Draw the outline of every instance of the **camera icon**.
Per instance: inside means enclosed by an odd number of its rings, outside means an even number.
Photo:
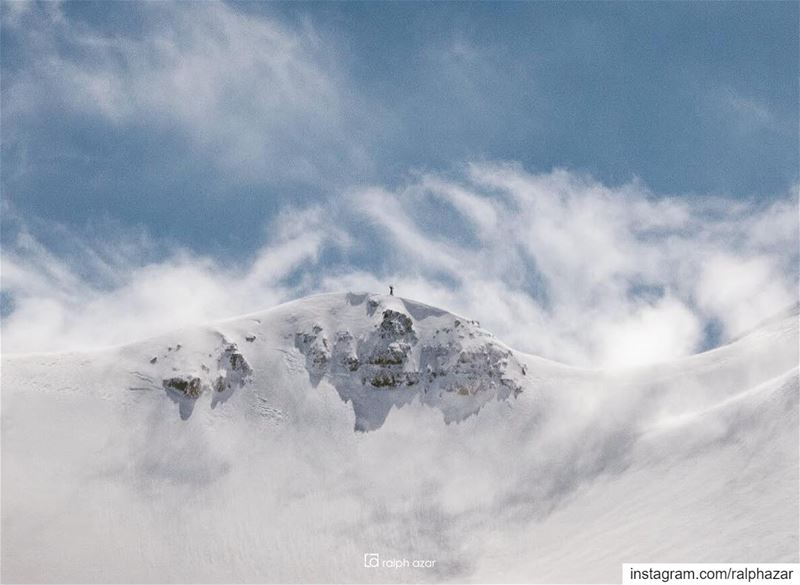
[[[366,553],[364,556],[364,568],[379,568],[379,553]]]

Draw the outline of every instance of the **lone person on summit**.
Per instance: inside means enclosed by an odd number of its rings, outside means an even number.
[[[389,286],[390,296],[393,296],[393,292],[394,288],[392,285]]]

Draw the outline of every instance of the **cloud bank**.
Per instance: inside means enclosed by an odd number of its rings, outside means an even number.
[[[164,247],[152,238],[121,238],[111,243],[76,242],[70,254],[61,256],[37,237],[37,229],[16,219],[16,238],[3,255],[2,282],[4,295],[3,350],[7,352],[67,350],[123,343],[194,323],[256,311],[299,296],[343,289],[385,291],[391,282],[399,294],[475,318],[514,348],[580,366],[609,367],[635,366],[690,354],[730,340],[797,301],[798,234],[796,192],[771,203],[696,197],[657,197],[638,181],[613,188],[572,172],[531,173],[514,164],[478,163],[466,165],[460,175],[416,174],[395,190],[377,186],[349,190],[323,204],[283,209],[265,229],[262,248],[251,258],[221,260],[178,249],[144,263],[136,250]]]

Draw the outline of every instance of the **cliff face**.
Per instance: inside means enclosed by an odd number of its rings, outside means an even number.
[[[441,410],[446,422],[458,421],[478,412],[488,400],[506,400],[523,392],[525,368],[508,348],[503,347],[476,323],[446,313],[424,314],[418,322],[407,312],[384,307],[378,298],[365,298],[361,302],[369,317],[368,321],[355,324],[337,323],[335,329],[327,331],[321,324],[314,324],[310,330],[296,333],[295,346],[306,357],[306,368],[314,386],[323,376],[334,386],[342,399],[353,404],[357,430],[370,430],[380,428],[392,407],[399,407],[414,400]]]

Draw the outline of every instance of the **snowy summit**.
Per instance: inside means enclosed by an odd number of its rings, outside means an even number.
[[[94,352],[3,356],[3,474],[15,480],[4,485],[3,578],[12,581],[222,580],[274,582],[330,580],[332,565],[339,580],[616,581],[621,563],[650,559],[684,561],[792,561],[797,552],[797,474],[781,461],[797,460],[797,310],[782,314],[728,346],[674,362],[636,369],[609,371],[579,369],[515,351],[468,318],[400,297],[365,293],[316,295],[243,317],[185,329],[134,344]],[[402,575],[380,566],[365,576],[364,554],[421,560]],[[614,540],[602,536],[617,529]]]

